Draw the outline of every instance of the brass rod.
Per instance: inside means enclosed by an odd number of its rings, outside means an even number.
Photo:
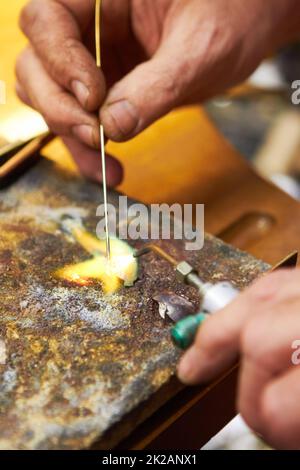
[[[101,9],[102,5],[101,4],[101,0],[96,0],[95,24],[95,36],[96,56],[96,61],[97,67],[101,68],[102,64],[101,59]]]
[[[103,194],[103,198],[105,213],[105,220],[106,242],[106,256],[109,261],[111,255],[110,242],[109,228],[108,223],[108,213],[107,190],[106,165],[105,144],[104,129],[102,124],[100,124],[100,138],[101,156],[102,174]],[[102,4],[101,0],[96,0],[95,9],[95,35],[96,57],[96,61],[97,67],[101,68],[102,63],[101,58],[101,10]]]
[[[138,258],[151,252],[154,252],[164,259],[169,263],[175,267],[180,263],[176,260],[170,255],[165,251],[156,245],[150,244],[147,245],[141,249],[135,252],[134,257]]]

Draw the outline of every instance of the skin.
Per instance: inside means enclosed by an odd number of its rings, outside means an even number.
[[[241,368],[239,376],[238,397],[237,408],[251,428],[259,434],[273,447],[283,449],[300,449],[300,408],[299,404],[300,382],[300,367],[293,364],[292,358],[294,341],[300,339],[300,323],[299,319],[300,301],[299,289],[300,279],[300,269],[296,270],[285,270],[270,274],[256,282],[225,309],[208,318],[198,332],[195,343],[182,358],[178,368],[178,376],[185,383],[191,385],[211,381],[233,364],[239,357],[241,361]]]
[[[103,0],[103,27],[102,34],[103,72],[97,69],[94,58],[94,0],[33,0],[26,5],[21,14],[20,25],[31,44],[19,57],[16,68],[18,96],[25,102],[41,112],[52,131],[63,137],[83,174],[92,178],[101,179],[98,162],[99,133],[97,115],[100,108],[100,116],[107,137],[115,141],[124,141],[134,136],[156,120],[177,106],[200,102],[221,92],[245,79],[256,67],[272,47],[287,41],[296,33],[294,8],[297,0],[267,0],[251,0],[251,9],[244,0],[116,0]],[[122,169],[116,160],[108,158],[108,180],[111,185],[117,185],[122,178]]]
[[[178,106],[200,102],[220,93],[246,79],[268,53],[299,36],[300,24],[299,0],[229,0],[103,0],[103,27],[102,36],[103,70],[97,69],[94,58],[94,0],[32,0],[22,11],[20,25],[30,44],[19,57],[16,68],[17,82],[16,87],[19,97],[42,114],[52,131],[63,138],[83,174],[100,181],[99,163],[99,117],[104,127],[107,138],[117,141],[124,141],[136,135],[156,120]],[[243,293],[227,308],[209,319],[199,331],[195,345],[183,356],[178,368],[178,374],[183,383],[192,384],[209,381],[226,369],[239,355],[242,363],[238,390],[238,409],[251,427],[277,448],[300,448],[300,407],[297,399],[300,388],[300,371],[291,361],[293,341],[300,338],[300,323],[298,318],[300,306],[299,284],[300,271],[283,271],[265,277]],[[122,179],[122,168],[116,160],[108,156],[108,179],[111,186],[117,185]]]

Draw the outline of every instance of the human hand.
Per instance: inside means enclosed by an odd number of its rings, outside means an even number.
[[[252,0],[250,4],[242,0],[103,0],[103,22],[102,35],[103,71],[97,69],[94,58],[94,0],[32,0],[23,10],[20,21],[21,27],[31,44],[21,55],[17,64],[17,92],[21,99],[41,112],[52,131],[63,137],[83,173],[97,179],[101,178],[98,152],[94,150],[99,147],[99,129],[96,114],[101,107],[100,117],[107,137],[116,141],[126,140],[134,136],[156,120],[177,106],[200,102],[224,91],[247,77],[255,68],[276,41],[280,43],[289,38],[291,26],[286,34],[280,18],[286,18],[296,0],[271,0],[267,1]],[[111,185],[117,184],[122,177],[121,167],[114,159],[108,158],[108,178]],[[293,18],[298,17],[293,10]]]
[[[240,356],[241,364],[239,379],[237,408],[251,428],[264,437],[267,442],[276,448],[300,449],[300,408],[299,404],[300,382],[300,367],[294,364],[299,362],[300,353],[295,348],[300,346],[296,341],[300,339],[300,290],[300,270],[287,270],[273,273],[259,280],[237,298],[231,305],[207,319],[198,331],[196,342],[186,353],[181,360],[178,369],[179,378],[185,383],[190,385],[211,380],[224,371]]]

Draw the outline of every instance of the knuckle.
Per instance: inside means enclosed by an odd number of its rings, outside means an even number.
[[[154,96],[160,96],[162,101],[167,109],[171,109],[178,101],[181,94],[181,78],[175,71],[173,66],[167,68],[164,66],[162,66],[160,62],[153,62],[151,70],[147,69],[147,80],[151,85],[151,89]],[[145,80],[145,65],[141,64],[143,65],[138,66],[136,70],[141,74],[140,76],[141,80]]]
[[[181,94],[181,91],[180,82],[177,77],[173,74],[170,74],[170,76],[167,72],[162,78],[163,90],[164,95],[165,93],[166,100],[167,102],[176,104]]]
[[[86,72],[86,64],[82,64],[80,51],[82,46],[76,38],[68,37],[64,42],[63,60],[55,54],[51,54],[51,57],[47,65],[48,65],[49,71],[51,75],[66,86],[71,88],[71,83],[73,79],[74,71],[74,64],[76,64],[76,68],[77,72]],[[54,52],[56,49],[56,44],[52,44],[54,45],[48,49]]]
[[[57,54],[57,42],[56,38],[48,39],[50,38],[45,38],[40,41],[40,45],[42,45],[44,41],[44,46],[48,52],[47,57],[44,57],[44,64],[52,78],[67,88],[71,88],[71,84],[74,78],[79,74],[85,74],[92,82],[95,78],[88,73],[90,62],[82,60],[81,48],[82,46],[76,38],[69,37],[65,40],[60,54]]]
[[[174,69],[170,68],[165,70],[161,73],[161,79],[160,83],[166,102],[171,104],[171,108],[172,107],[180,103],[183,92],[184,84],[185,86],[183,77],[185,76],[183,70],[184,68],[182,63],[178,63]]]
[[[36,22],[39,16],[40,9],[42,8],[42,2],[39,0],[30,0],[32,1],[28,2],[22,10],[20,15],[19,22],[20,27],[23,32],[23,33],[27,35],[28,33],[32,28],[32,27]]]
[[[47,71],[54,80],[61,83],[64,83],[65,79],[69,69],[69,65],[66,60],[61,61],[53,51],[55,51],[55,44],[53,41],[49,41],[47,46],[48,48],[48,56],[44,60],[44,64]]]
[[[64,45],[66,49],[67,50],[72,54],[73,54],[74,51],[75,56],[77,52],[81,47],[81,46],[77,38],[70,37],[65,40]],[[74,56],[70,56],[72,57]],[[71,58],[70,60],[72,60]]]

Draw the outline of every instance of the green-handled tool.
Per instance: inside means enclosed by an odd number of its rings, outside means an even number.
[[[198,329],[206,319],[207,315],[203,313],[199,313],[194,315],[189,316],[181,320],[177,323],[171,329],[171,336],[173,341],[176,346],[183,350],[188,349],[193,343],[195,339]]]

